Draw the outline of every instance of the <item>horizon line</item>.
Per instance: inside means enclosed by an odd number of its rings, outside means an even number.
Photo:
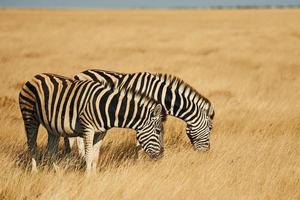
[[[19,6],[1,6],[0,4],[0,9],[114,9],[118,10],[127,9],[274,9],[278,8],[282,9],[289,8],[300,8],[300,4],[294,5],[296,4],[292,4],[288,5],[240,5],[232,6],[228,5],[220,6],[219,5],[213,6],[176,6],[166,7],[152,6],[154,7],[148,6],[127,6],[129,7],[123,6],[121,7],[105,6],[104,7],[98,6],[91,7],[87,6],[27,6],[23,5]]]

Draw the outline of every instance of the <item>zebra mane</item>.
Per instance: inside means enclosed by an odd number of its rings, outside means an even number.
[[[74,81],[83,82],[91,82],[96,84],[100,86],[100,85],[104,87],[105,88],[107,88],[112,91],[116,91],[120,92],[129,93],[136,97],[138,97],[145,100],[146,102],[150,101],[156,104],[158,104],[160,103],[155,100],[150,98],[146,95],[138,91],[133,90],[135,89],[129,88],[129,89],[127,88],[123,85],[119,85],[116,87],[110,83],[108,82],[97,81],[91,80],[81,80],[73,79]]]
[[[90,82],[100,86],[100,85],[104,87],[105,88],[110,88],[111,90],[115,89],[111,84],[107,82],[103,82],[91,80],[87,79],[88,80],[73,79],[68,79],[74,82]]]
[[[75,80],[69,77],[64,76],[52,73],[41,73],[48,76],[50,76],[61,79],[62,80],[66,80],[73,81]]]
[[[158,73],[154,75],[158,76],[161,80],[162,80],[166,82],[169,85],[179,85],[184,87],[185,88],[183,89],[188,88],[194,93],[197,95],[207,103],[209,104],[209,114],[212,113],[210,114],[214,115],[214,111],[211,103],[206,97],[202,95],[193,87],[187,83],[185,82],[180,78],[170,74],[166,74]]]

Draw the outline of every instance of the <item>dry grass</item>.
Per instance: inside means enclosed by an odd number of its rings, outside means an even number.
[[[182,199],[300,199],[300,103],[300,10],[224,10],[220,11],[198,10],[125,10],[121,11],[99,10],[11,10],[1,9],[0,14],[0,85],[0,118],[1,122],[0,135],[0,199]],[[170,117],[166,124],[166,153],[164,158],[155,163],[142,156],[139,160],[134,160],[134,132],[123,129],[112,129],[105,140],[101,153],[98,174],[88,181],[84,178],[80,163],[75,155],[64,156],[59,160],[60,172],[56,173],[44,161],[37,176],[28,173],[25,139],[21,117],[18,109],[17,98],[22,83],[38,73],[50,72],[71,76],[87,68],[99,68],[124,72],[144,71],[170,73],[177,75],[191,84],[214,103],[216,112],[215,125],[211,139],[212,149],[206,153],[198,153],[193,151],[184,132],[184,123]],[[39,139],[39,146],[44,147],[46,135],[43,129]]]

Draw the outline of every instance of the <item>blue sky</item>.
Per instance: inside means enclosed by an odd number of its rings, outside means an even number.
[[[119,8],[142,7],[152,7],[156,8],[177,7],[200,7],[223,6],[245,6],[250,5],[254,6],[271,5],[275,6],[278,5],[300,5],[300,0],[0,0],[0,7],[47,7],[60,8],[58,7],[67,8]]]

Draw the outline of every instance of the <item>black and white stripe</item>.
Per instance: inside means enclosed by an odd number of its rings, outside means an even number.
[[[210,101],[199,93],[189,85],[178,78],[167,74],[153,74],[146,72],[132,73],[126,74],[94,69],[96,70],[86,70],[73,77],[78,80],[92,80],[110,84],[114,87],[119,87],[121,86],[144,94],[162,104],[168,114],[184,120],[187,124],[186,132],[191,142],[197,150],[208,150],[210,147],[210,135],[212,127],[212,122],[215,113],[212,105]]]
[[[159,156],[163,152],[162,136],[163,130],[162,123],[165,119],[166,114],[161,105],[155,101],[138,93],[134,93],[125,88],[112,88],[102,83],[89,80],[82,81],[78,81],[52,74],[39,74],[29,81],[25,83],[20,93],[19,98],[20,107],[25,126],[29,149],[32,156],[32,160],[33,170],[36,170],[36,142],[39,125],[41,124],[47,129],[49,141],[48,146],[50,149],[57,148],[58,140],[60,136],[69,137],[75,137],[79,136],[84,138],[85,153],[85,158],[87,166],[87,171],[96,167],[96,163],[101,142],[105,135],[107,130],[113,127],[121,127],[135,129],[137,132],[137,139],[147,154],[152,158]]]

